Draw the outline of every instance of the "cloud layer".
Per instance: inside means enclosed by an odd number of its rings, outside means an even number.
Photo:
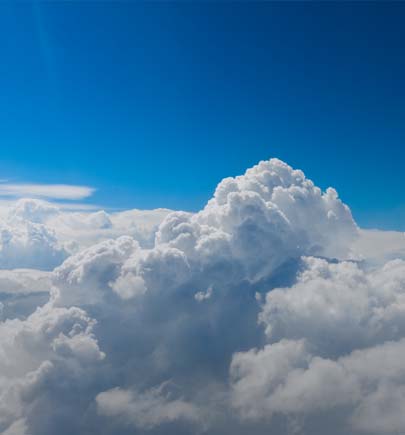
[[[405,405],[405,371],[401,364],[405,350],[405,247],[399,234],[369,233],[358,228],[346,206],[333,188],[323,192],[302,174],[276,158],[258,164],[239,177],[223,179],[211,199],[199,213],[133,210],[119,213],[66,211],[39,199],[21,199],[9,207],[1,222],[0,269],[0,433],[7,435],[98,434],[221,434],[225,433],[284,434],[399,433],[404,425],[402,409]],[[376,236],[384,246],[383,254],[375,245]]]

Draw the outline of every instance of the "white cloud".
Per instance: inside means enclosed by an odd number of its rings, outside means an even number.
[[[274,344],[267,345],[260,351],[255,350],[235,355],[231,367],[233,394],[233,404],[238,410],[242,418],[269,420],[275,415],[305,416],[309,423],[313,419],[333,421],[335,414],[340,415],[335,430],[339,433],[356,433],[361,432],[381,434],[400,433],[403,429],[403,408],[405,404],[404,381],[405,372],[402,363],[405,351],[405,339],[397,341],[388,341],[370,348],[362,349],[340,357],[335,360],[316,355],[310,350],[311,345],[301,340],[282,340]],[[304,425],[302,429],[305,434],[308,430]]]
[[[98,242],[117,238],[123,235],[129,235],[137,239],[142,246],[151,246],[154,236],[159,224],[170,211],[165,209],[160,209],[147,211],[133,210],[108,214],[102,210],[87,212],[78,212],[61,209],[57,204],[35,199],[20,199],[7,207],[0,215],[0,268],[36,268],[44,270],[50,270],[62,263],[69,253],[75,253]]]
[[[405,355],[405,261],[395,260],[378,269],[366,272],[354,263],[329,263],[323,259],[307,258],[304,262],[304,269],[299,276],[296,284],[289,288],[275,289],[269,292],[259,318],[265,329],[269,343],[260,350],[255,349],[234,355],[231,367],[233,403],[243,418],[266,419],[277,413],[283,415],[304,415],[314,418],[323,414],[325,418],[340,412],[340,430],[344,433],[346,424],[353,431],[365,431],[371,433],[399,433],[403,427],[403,409],[405,405],[405,370],[401,362]]]
[[[99,335],[108,355],[115,351],[116,364],[124,371],[123,377],[129,376],[128,369],[148,373],[151,379],[165,375],[175,379],[192,396],[191,403],[201,405],[201,396],[208,397],[212,379],[199,386],[197,396],[192,386],[208,375],[210,365],[218,371],[224,370],[234,351],[255,343],[261,333],[255,322],[258,307],[255,292],[267,290],[274,278],[290,281],[291,276],[285,276],[284,268],[294,267],[302,254],[330,255],[334,257],[345,257],[351,254],[349,247],[358,230],[347,207],[340,201],[333,189],[323,193],[299,171],[295,171],[278,160],[270,160],[248,171],[244,176],[225,180],[218,187],[214,197],[200,213],[174,212],[166,216],[156,232],[154,246],[145,248],[127,237],[97,244],[71,257],[55,270],[54,284],[60,291],[57,303],[61,305],[76,304],[109,320],[105,327],[100,323]],[[143,343],[150,340],[146,350],[134,348],[130,352],[116,347],[114,340],[118,335],[122,343],[132,342]],[[204,300],[204,304],[199,304],[195,297],[201,289],[216,288]],[[138,386],[131,383],[117,386],[122,390],[138,390]],[[216,355],[205,349],[207,344],[216,350]],[[200,352],[205,352],[204,358],[199,358]],[[217,388],[215,394],[223,394]],[[153,389],[154,383],[148,384]]]
[[[28,294],[49,291],[51,284],[51,273],[34,269],[14,269],[12,270],[0,269],[0,294]]]
[[[197,214],[163,209],[111,213],[101,210],[70,210],[39,199],[21,199],[6,206],[3,202],[0,214],[0,305],[0,433],[24,435],[112,434],[231,433],[241,435],[245,433],[286,435],[291,428],[304,434],[396,433],[403,424],[402,410],[405,387],[405,373],[402,367],[405,337],[405,262],[399,259],[404,251],[396,233],[371,233],[360,230],[333,189],[322,192],[303,173],[274,158],[249,169],[244,175],[223,180],[206,206]]]
[[[96,363],[104,359],[104,354],[99,350],[97,342],[92,332],[95,324],[94,320],[87,316],[85,312],[77,308],[55,308],[51,302],[39,308],[26,319],[8,319],[0,323],[0,431],[7,430],[11,433],[19,428],[26,428],[21,419],[29,420],[32,412],[35,417],[35,406],[43,400],[52,400],[52,395],[57,394],[52,406],[52,412],[57,413],[58,394],[63,394],[64,390],[74,388],[78,391],[74,400],[77,401],[83,393],[80,389],[87,377],[91,376]],[[71,406],[76,406],[73,400]]]
[[[208,299],[210,299],[213,293],[213,289],[214,288],[210,287],[205,291],[200,291],[195,294],[194,297],[198,302],[202,302]]]
[[[405,232],[373,230],[362,230],[359,231],[359,237],[354,242],[352,248],[353,252],[357,254],[357,258],[361,260],[365,260],[369,263],[378,264],[397,258],[405,259]]]
[[[162,424],[183,420],[193,423],[197,422],[201,419],[198,410],[194,405],[187,402],[181,398],[173,398],[173,394],[170,390],[170,383],[164,383],[158,387],[150,389],[142,393],[136,391],[124,390],[116,388],[100,393],[96,398],[99,412],[104,415],[110,417],[118,417],[127,421],[137,427],[145,429],[149,429]]]
[[[45,184],[23,183],[4,183],[0,183],[0,196],[20,198],[25,197],[54,199],[71,200],[78,200],[86,198],[90,196],[94,193],[95,189],[91,187],[74,185],[58,184]]]
[[[0,268],[35,268],[45,270],[51,270],[63,261],[67,256],[66,250],[61,246],[52,230],[42,224],[22,219],[9,219],[0,223]]]

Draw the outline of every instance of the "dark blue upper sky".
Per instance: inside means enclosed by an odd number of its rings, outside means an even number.
[[[221,178],[239,174],[259,160],[275,156],[302,170],[321,187],[335,186],[361,225],[405,230],[404,162],[405,152],[405,3],[205,3],[56,2],[52,3],[0,3],[0,79],[1,147],[0,178],[28,182],[86,184],[99,189],[90,201],[114,208],[141,208],[164,207],[196,210],[204,204]]]

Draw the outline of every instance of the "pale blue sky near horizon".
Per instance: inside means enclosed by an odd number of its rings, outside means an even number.
[[[239,175],[260,160],[277,157],[302,170],[320,187],[334,186],[361,226],[405,231],[405,172],[403,168],[405,131],[405,3],[384,2],[192,2],[1,2],[0,7],[0,83],[2,94],[0,101],[2,154],[0,160],[0,178],[8,183],[43,183],[89,186],[97,190],[82,202],[114,209],[166,207],[174,209],[197,210],[203,206],[222,177]]]

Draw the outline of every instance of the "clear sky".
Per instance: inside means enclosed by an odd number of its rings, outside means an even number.
[[[15,3],[0,4],[0,88],[1,138],[0,179],[19,183],[57,183],[89,186],[98,189],[87,201],[113,208],[147,208],[162,207],[198,210],[211,195],[218,181],[226,176],[239,174],[262,158],[277,157],[302,170],[321,187],[334,186],[362,226],[405,230],[405,147],[405,3],[374,2],[340,3],[167,3],[93,2]]]

